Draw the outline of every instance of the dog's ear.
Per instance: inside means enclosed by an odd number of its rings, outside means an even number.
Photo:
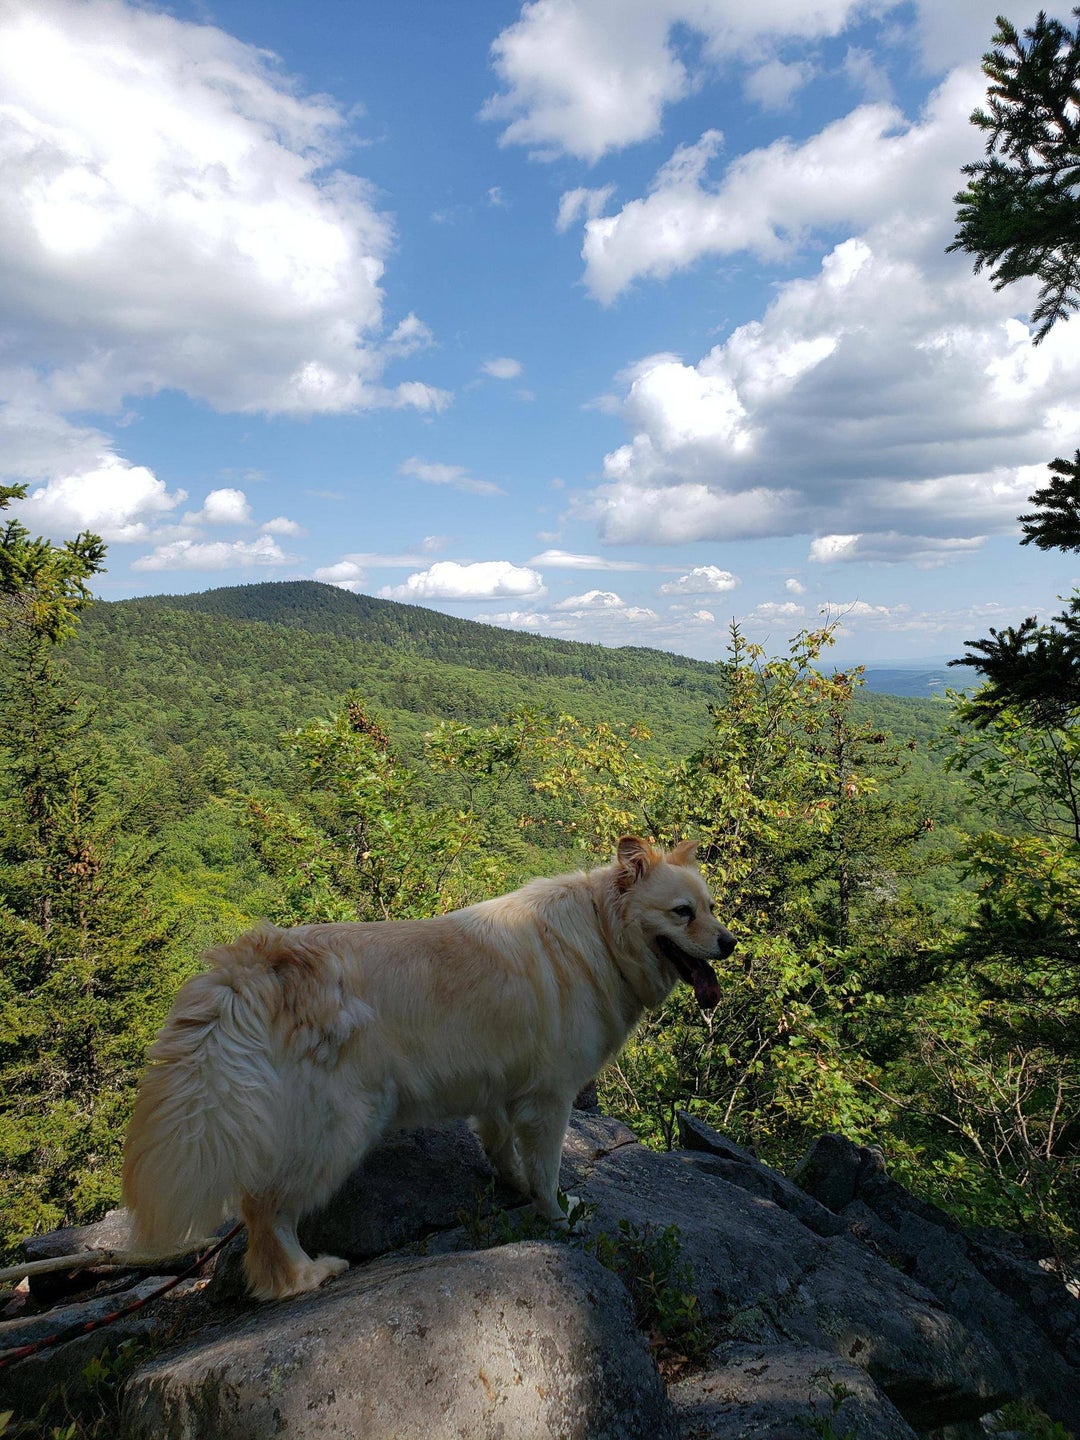
[[[621,890],[626,890],[643,878],[656,863],[658,858],[657,851],[646,841],[636,836],[624,836],[619,840],[617,848],[617,860],[619,867],[616,877],[616,887]]]
[[[668,862],[677,865],[689,866],[695,864],[698,845],[696,841],[686,840],[674,847],[667,855]]]

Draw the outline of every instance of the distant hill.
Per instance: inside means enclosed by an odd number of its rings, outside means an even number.
[[[585,722],[645,723],[660,750],[686,752],[705,737],[709,704],[722,696],[722,671],[715,665],[640,647],[615,649],[513,632],[417,607],[351,593],[315,582],[297,581],[228,587],[193,595],[145,597],[90,605],[67,654],[108,732],[161,755],[178,746],[193,757],[209,744],[224,749],[237,774],[253,778],[272,774],[284,761],[281,735],[313,717],[329,713],[349,690],[359,690],[407,750],[440,719],[490,724],[519,709],[571,714]]]
[[[709,728],[708,707],[723,696],[723,666],[645,647],[610,647],[520,633],[307,580],[243,585],[190,594],[93,603],[67,652],[104,725],[120,744],[165,756],[179,747],[195,764],[208,745],[225,752],[235,775],[252,781],[280,776],[288,765],[281,736],[315,716],[328,714],[349,690],[359,690],[407,750],[440,719],[486,725],[524,707],[547,713],[568,713],[583,721],[645,724],[660,752],[686,754],[702,742]],[[918,672],[895,672],[906,693],[859,694],[856,706],[876,726],[923,745],[941,732],[944,709],[924,698],[911,682]]]
[[[619,680],[639,675],[641,667],[714,693],[717,673],[715,664],[647,647],[626,646],[618,648],[539,636],[451,616],[418,606],[348,592],[337,587],[313,581],[285,581],[220,588],[194,594],[153,596],[112,603],[117,607],[196,612],[236,620],[282,625],[393,647],[399,652],[443,661],[524,674]]]
[[[639,679],[643,667],[710,695],[714,694],[717,672],[715,664],[647,646],[612,647],[544,637],[451,616],[427,608],[350,592],[316,581],[284,581],[216,588],[198,593],[144,597],[112,603],[117,608],[198,612],[231,620],[290,626],[312,632],[393,646],[398,652],[481,668],[527,674],[614,680]],[[871,666],[865,670],[866,688],[877,693],[927,697],[943,694],[946,687],[957,689],[963,672],[949,671],[945,661],[933,661],[922,667],[909,665]]]

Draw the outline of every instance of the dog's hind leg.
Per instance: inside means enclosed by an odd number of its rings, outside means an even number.
[[[514,1107],[513,1118],[525,1173],[529,1195],[537,1211],[548,1220],[560,1222],[566,1218],[558,1202],[558,1183],[562,1149],[571,1108],[571,1096],[535,1095]]]
[[[325,1255],[313,1260],[303,1249],[296,1235],[296,1216],[279,1207],[279,1198],[274,1194],[255,1196],[245,1193],[241,1201],[241,1214],[248,1231],[244,1268],[250,1291],[256,1299],[274,1300],[318,1288],[325,1280],[340,1275],[349,1268],[347,1259]]]

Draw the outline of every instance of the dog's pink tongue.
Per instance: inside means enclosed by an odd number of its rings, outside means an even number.
[[[720,999],[720,987],[716,976],[711,968],[703,962],[694,968],[693,985],[696,998],[700,1008],[705,1011],[709,1011],[715,1008]]]

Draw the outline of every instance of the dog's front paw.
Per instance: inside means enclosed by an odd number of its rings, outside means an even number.
[[[340,1257],[325,1255],[295,1266],[286,1288],[283,1288],[275,1298],[279,1299],[301,1294],[317,1289],[327,1281],[343,1274],[349,1269],[349,1261]]]

